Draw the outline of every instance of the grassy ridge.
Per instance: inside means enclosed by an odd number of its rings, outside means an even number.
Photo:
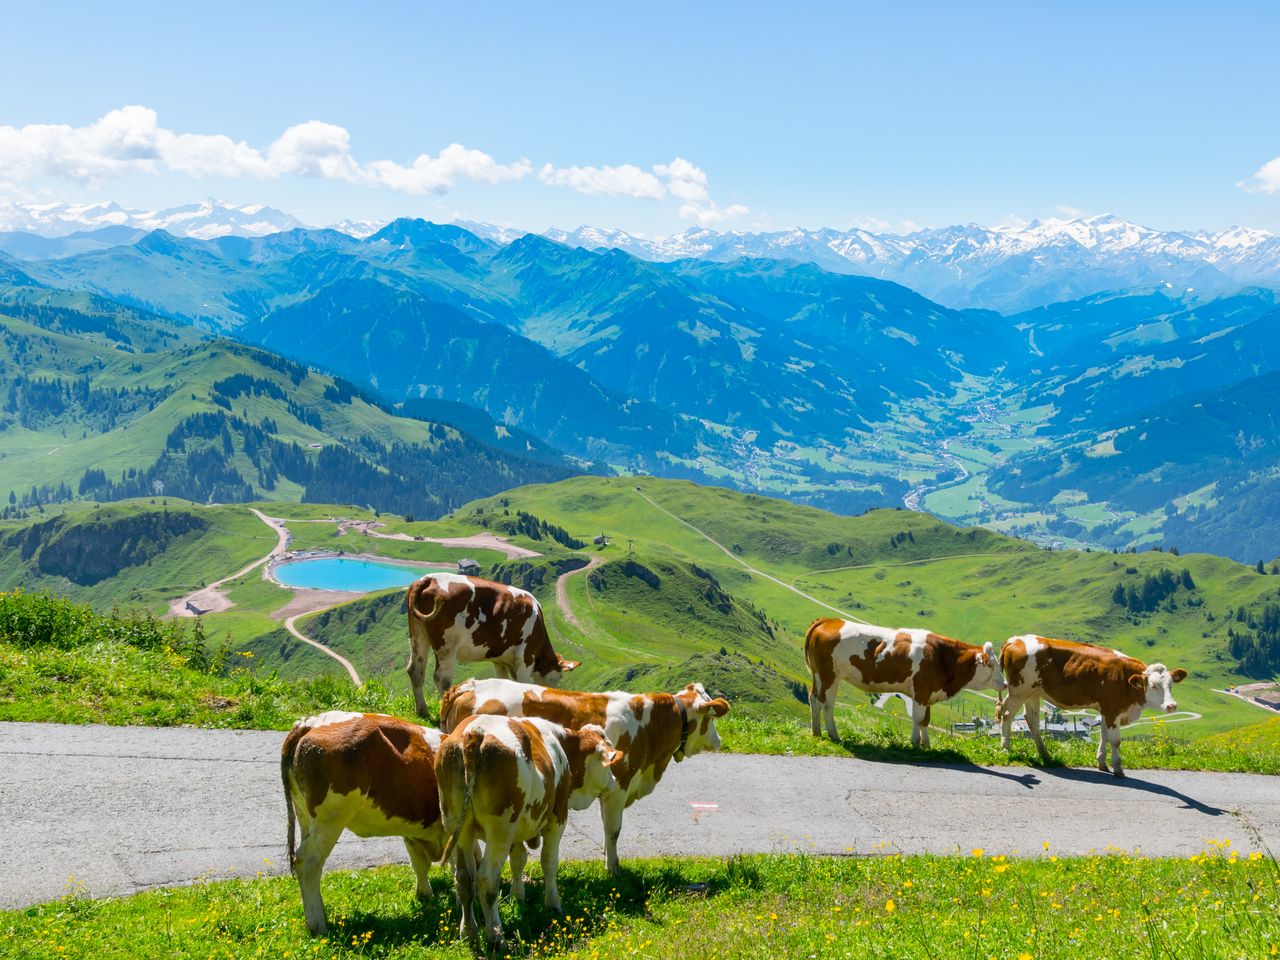
[[[1280,952],[1280,874],[1273,860],[1212,846],[1205,854],[1183,859],[1150,859],[1120,854],[1074,858],[1047,856],[1010,860],[977,850],[954,856],[826,858],[803,855],[628,861],[621,879],[608,879],[599,863],[562,863],[559,881],[567,917],[556,920],[543,907],[536,865],[526,904],[502,903],[509,958],[564,957],[588,959],[631,957],[821,958],[922,956],[1027,958],[1193,956],[1267,957]],[[194,957],[470,958],[473,948],[456,940],[458,916],[445,871],[436,869],[434,899],[419,905],[408,867],[327,874],[324,884],[331,933],[317,942],[306,937],[297,887],[291,877],[220,882],[97,901],[75,897],[0,915],[0,957],[61,956],[75,958]]]

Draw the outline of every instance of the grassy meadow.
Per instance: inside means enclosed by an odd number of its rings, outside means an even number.
[[[263,512],[288,519],[294,549],[319,549],[441,563],[472,555],[492,573],[529,587],[541,598],[559,652],[585,663],[571,679],[576,688],[673,689],[695,679],[733,700],[736,709],[722,724],[727,748],[750,752],[906,756],[909,727],[899,700],[875,706],[876,699],[845,686],[838,718],[844,744],[830,744],[809,735],[801,636],[811,618],[840,611],[875,623],[928,627],[978,643],[1027,632],[1092,641],[1190,670],[1191,678],[1176,690],[1183,713],[1169,722],[1150,718],[1125,734],[1128,767],[1185,767],[1280,772],[1280,752],[1271,738],[1232,739],[1232,732],[1268,720],[1263,710],[1218,692],[1240,681],[1225,647],[1234,609],[1266,602],[1280,593],[1280,580],[1216,556],[1049,551],[981,529],[952,527],[928,515],[890,509],[848,518],[777,500],[675,481],[592,477],[521,488],[464,506],[440,521],[411,521],[384,514],[378,533],[441,538],[489,530],[543,554],[530,560],[504,561],[498,553],[340,531],[333,518],[376,519],[366,510],[314,504],[262,504]],[[18,650],[0,643],[9,668],[0,717],[280,727],[315,702],[336,706],[378,701],[390,712],[409,712],[401,590],[369,594],[299,618],[298,629],[350,658],[369,685],[357,695],[335,661],[284,632],[277,613],[293,595],[263,577],[260,567],[225,585],[233,608],[201,618],[205,644],[220,655],[220,672],[186,680],[152,651]],[[71,524],[104,524],[158,510],[189,511],[206,523],[202,532],[176,537],[146,561],[89,585],[41,572],[39,556],[25,562],[14,539],[26,528],[21,522],[0,523],[1,587],[66,594],[103,610],[115,605],[159,616],[173,597],[233,572],[265,554],[275,535],[244,506],[199,506],[171,500],[69,506],[61,515]],[[1007,761],[990,737],[951,733],[951,724],[993,715],[992,698],[968,692],[934,710],[934,760],[985,763]],[[1133,614],[1110,598],[1115,584],[1185,567],[1196,583],[1150,614]],[[549,538],[534,540],[510,530],[517,511],[526,511],[585,541],[604,531],[609,545],[572,550]],[[571,618],[556,603],[555,581],[564,560],[576,557],[599,564],[568,576],[563,585]],[[1090,765],[1093,748],[1081,741],[1052,744],[1056,761]],[[279,692],[280,711],[253,705],[264,688]],[[1026,743],[1017,743],[1011,762],[1035,762]],[[458,677],[489,674],[487,666],[464,667]],[[325,685],[321,694],[296,692],[312,683]]]
[[[976,849],[951,856],[853,856],[840,858],[793,855],[627,861],[622,877],[611,880],[598,863],[562,863],[559,878],[566,916],[554,918],[542,907],[540,873],[534,865],[524,907],[505,899],[501,912],[509,944],[495,955],[513,958],[561,957],[582,960],[628,957],[769,958],[962,957],[1037,960],[1086,956],[1116,958],[1181,957],[1263,958],[1280,953],[1280,869],[1272,859],[1212,844],[1203,854],[1181,859],[1149,859],[1118,852],[1062,859],[1050,851],[1012,860]],[[0,915],[0,957],[129,958],[143,956],[174,958],[468,958],[485,952],[456,938],[459,917],[446,871],[435,870],[433,900],[419,904],[407,866],[327,874],[324,884],[329,936],[313,940],[306,935],[297,885],[288,877],[212,882],[115,899],[87,900],[76,896]]]

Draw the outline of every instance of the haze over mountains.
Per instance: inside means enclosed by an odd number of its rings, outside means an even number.
[[[639,258],[659,262],[689,259],[726,261],[745,257],[810,262],[830,271],[892,279],[946,306],[987,308],[1006,313],[1104,292],[1167,282],[1222,293],[1244,284],[1274,282],[1280,274],[1280,235],[1242,226],[1219,231],[1165,231],[1148,228],[1108,214],[1001,226],[955,225],[900,234],[864,229],[795,229],[765,232],[729,231],[695,228],[663,238],[643,238],[620,230],[583,226],[571,231],[551,228],[541,235],[571,247],[623,250]],[[237,205],[210,199],[164,210],[127,210],[112,202],[29,204],[0,199],[0,250],[19,257],[56,257],[135,240],[145,231],[161,229],[178,236],[206,239],[228,236],[257,237],[307,226],[295,216],[260,204]],[[520,229],[464,221],[457,225],[482,238],[504,245],[527,233]],[[387,225],[383,221],[347,220],[327,227],[363,239]]]
[[[467,445],[467,437],[558,469],[645,472],[780,494],[850,513],[896,503],[1058,544],[1116,547],[1166,543],[1252,560],[1280,555],[1280,447],[1267,405],[1280,372],[1280,240],[1255,230],[1206,235],[1162,234],[1106,217],[1021,228],[922,230],[907,238],[828,231],[719,235],[696,230],[661,243],[579,232],[559,239],[402,219],[364,236],[329,228],[267,229],[280,212],[213,203],[147,214],[98,207],[46,209],[30,214],[55,234],[77,219],[111,225],[57,235],[0,233],[0,315],[28,317],[33,303],[77,317],[73,329],[100,329],[112,316],[150,317],[194,341],[213,336],[236,338],[349,380],[386,409],[382,413],[447,422],[462,432],[450,476],[486,476],[519,469]],[[48,471],[82,457],[33,453],[46,441],[30,435],[13,408],[0,414],[0,452],[27,456],[23,469],[39,482],[71,482]],[[359,450],[372,467],[401,477],[411,468],[368,442],[311,424],[271,433],[282,444],[305,442]],[[73,404],[39,423],[42,438],[86,432]],[[233,442],[225,457],[253,487],[252,470],[267,470]],[[85,358],[57,361],[48,376],[69,376]],[[180,388],[148,380],[159,404]],[[129,382],[127,364],[105,380],[111,390]],[[195,390],[189,416],[217,393]],[[145,337],[111,350],[148,350]],[[140,224],[163,219],[171,229],[146,230]],[[48,341],[54,352],[70,349],[65,339]]]

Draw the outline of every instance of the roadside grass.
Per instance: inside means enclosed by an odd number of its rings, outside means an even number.
[[[1270,957],[1280,952],[1280,870],[1273,859],[1217,844],[1190,858],[1149,859],[1118,852],[1075,858],[986,856],[980,849],[949,856],[817,856],[801,854],[626,861],[621,878],[608,878],[599,862],[562,863],[558,879],[567,916],[555,919],[542,907],[540,871],[533,866],[525,906],[504,899],[501,910],[509,945],[496,955],[512,958],[696,957],[700,958],[991,957],[1044,960],[1071,957]],[[133,958],[282,957],[465,958],[484,954],[479,947],[457,941],[458,916],[446,871],[434,870],[435,898],[417,903],[411,871],[405,866],[329,874],[323,880],[330,934],[319,940],[306,936],[297,884],[288,876],[207,883],[94,901],[72,892],[62,900],[0,914],[0,957]]]
[[[791,716],[730,714],[716,723],[726,751],[773,755],[850,756],[866,760],[903,763],[996,766],[1045,766],[1028,735],[1014,735],[1008,754],[1000,748],[998,736],[958,735],[931,728],[929,751],[911,747],[909,724],[861,706],[837,710],[838,744],[812,735],[808,721]],[[1230,739],[1226,737],[1183,739],[1176,735],[1175,726],[1158,721],[1143,732],[1127,734],[1121,744],[1124,769],[1195,770],[1280,775],[1280,750],[1262,735],[1280,736],[1280,722],[1255,738]],[[1096,755],[1096,741],[1070,740],[1046,740],[1053,767],[1093,768]]]

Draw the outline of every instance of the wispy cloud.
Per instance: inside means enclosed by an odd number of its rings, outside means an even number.
[[[721,207],[711,199],[706,172],[684,158],[677,157],[669,163],[657,164],[646,170],[636,165],[555,167],[546,163],[538,173],[540,181],[548,185],[568,187],[584,194],[598,194],[658,200],[673,198],[681,202],[678,209],[681,217],[708,226],[746,215],[750,210],[739,203]]]
[[[1280,193],[1280,157],[1276,157],[1262,166],[1248,179],[1238,182],[1237,186],[1247,191],[1271,194]]]
[[[81,128],[62,124],[35,124],[22,127],[0,126],[0,178],[16,181],[57,177],[91,184],[130,174],[158,174],[169,171],[196,177],[210,176],[266,179],[290,175],[383,186],[398,191],[417,194],[443,192],[462,180],[490,183],[522,179],[531,173],[531,163],[524,159],[502,165],[484,152],[453,143],[434,156],[424,153],[407,166],[387,159],[361,163],[352,154],[350,133],[341,126],[313,120],[291,126],[263,150],[221,134],[180,133],[161,126],[155,111],[142,106],[125,106]]]
[[[176,174],[194,177],[269,179],[292,176],[381,187],[408,194],[444,193],[462,181],[489,184],[523,180],[534,173],[534,165],[525,158],[503,163],[481,150],[454,143],[434,154],[422,153],[407,164],[390,159],[358,160],[347,128],[315,119],[288,127],[271,143],[261,147],[218,133],[179,132],[161,125],[156,111],[138,104],[113,110],[88,125],[34,124],[20,127],[0,125],[0,184],[22,184],[58,178],[92,185],[123,176]],[[746,215],[749,209],[741,204],[719,205],[711,198],[706,171],[682,157],[646,168],[633,164],[557,167],[547,162],[537,172],[537,180],[546,186],[567,187],[583,194],[675,202],[680,216],[708,227]]]

